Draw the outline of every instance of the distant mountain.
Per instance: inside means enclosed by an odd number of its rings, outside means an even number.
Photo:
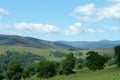
[[[117,45],[120,45],[120,41],[114,41],[106,40],[103,40],[99,41],[77,41],[73,42],[63,41],[57,41],[61,43],[62,43],[73,46],[74,47],[85,49],[90,49],[103,48],[112,48]]]
[[[57,49],[90,49],[105,48],[112,48],[117,45],[120,45],[120,41],[112,41],[108,40],[94,41],[77,41],[73,42],[63,41],[50,41],[42,40],[35,38],[29,37],[25,37],[13,35],[0,35],[0,46],[19,46],[30,47],[41,48],[48,49],[52,48]]]
[[[63,43],[49,41],[43,40],[38,39],[30,37],[24,37],[13,35],[0,35],[0,45],[5,46],[21,46],[28,47],[43,48],[49,48],[60,49],[64,49],[75,48],[71,46]]]

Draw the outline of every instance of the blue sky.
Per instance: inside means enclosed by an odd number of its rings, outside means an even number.
[[[105,39],[112,40],[120,40],[120,0],[101,0],[103,1],[97,0],[1,0],[0,3],[0,34],[18,35],[23,36],[28,36],[46,40],[57,41],[55,40],[75,41],[96,41]]]

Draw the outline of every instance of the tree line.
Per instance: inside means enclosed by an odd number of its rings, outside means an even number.
[[[34,75],[35,75],[40,78],[48,78],[58,75],[56,74],[63,75],[69,75],[75,73],[76,73],[74,69],[76,68],[77,69],[81,69],[85,66],[86,68],[87,66],[89,70],[94,70],[92,71],[100,70],[104,69],[105,65],[110,58],[109,57],[105,55],[101,55],[97,52],[93,51],[88,51],[86,55],[87,55],[86,59],[84,60],[80,58],[76,58],[73,53],[70,53],[66,55],[64,59],[61,60],[63,61],[58,62],[54,61],[50,61],[45,59],[39,59],[37,58],[39,57],[35,58],[35,60],[41,61],[39,62],[35,62],[34,65],[28,65],[28,63],[26,67],[22,66],[22,62],[21,64],[20,60],[15,60],[15,61],[13,60],[8,63],[7,69],[3,72],[1,70],[0,76],[0,80],[1,80],[5,78],[8,80],[18,80],[22,79],[26,80],[25,79],[30,77]],[[120,66],[120,46],[116,46],[114,49],[115,58],[115,62],[118,66],[119,68]],[[34,61],[34,58],[33,60]]]

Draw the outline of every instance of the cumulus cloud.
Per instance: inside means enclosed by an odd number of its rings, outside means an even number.
[[[87,28],[89,29],[84,29],[84,32],[87,33],[104,33],[106,31],[103,29],[97,29]]]
[[[120,20],[120,0],[114,0],[109,0],[109,2],[113,2],[114,1],[114,3],[116,2],[116,4],[113,4],[107,5],[109,6],[101,7],[98,8],[94,5],[96,4],[91,3],[86,5],[81,6],[77,6],[71,14],[70,12],[70,15],[77,19],[81,21],[92,22],[101,21],[107,19],[116,20]]]
[[[119,28],[115,26],[113,26],[113,28],[112,26],[110,30],[113,31],[117,32],[120,31],[120,28]]]
[[[107,0],[108,2],[113,3],[120,3],[120,0]]]
[[[7,29],[11,28],[11,25],[6,23],[4,24],[0,23],[0,29],[4,29],[2,30]]]
[[[81,23],[75,23],[74,25],[70,25],[67,29],[64,30],[65,35],[72,35],[72,36],[76,35],[80,35],[86,33],[84,34],[95,33],[106,33],[110,32],[113,33],[120,32],[120,28],[116,26],[105,26],[98,28],[91,28],[93,27],[89,28],[84,27]]]
[[[114,26],[108,27],[110,26],[104,26],[104,28],[102,28],[106,31],[115,32],[120,32],[120,27]]]
[[[50,34],[59,32],[59,28],[54,25],[50,24],[41,24],[27,23],[17,23],[19,24],[14,24],[15,29],[20,31],[32,33],[31,32],[43,33],[46,34]]]
[[[76,23],[73,25],[71,25],[68,27],[69,28],[65,30],[65,34],[68,35],[76,35],[82,33],[83,30],[82,25],[81,23]]]
[[[57,34],[71,36],[84,34],[85,32],[85,34],[94,33],[110,33],[108,32],[113,33],[118,33],[120,32],[120,28],[116,26],[105,26],[98,28],[93,28],[91,27],[87,28],[82,25],[82,23],[76,23],[72,25],[68,26],[68,28],[66,29],[61,29],[58,27],[54,25],[50,24],[46,24],[30,23],[25,23],[9,24],[1,24],[0,22],[0,30],[1,34],[3,32],[9,34],[24,35],[39,35],[41,34],[50,35],[55,33],[57,36]]]
[[[84,32],[87,33],[109,33],[107,32],[114,33],[119,33],[120,32],[120,28],[116,26],[104,26],[100,28],[93,28],[95,29],[91,28],[84,28]]]
[[[5,17],[6,17],[11,20],[14,19],[23,19],[27,18],[32,19],[30,18],[34,19],[31,17],[29,17],[17,14],[12,13],[7,10],[3,8],[0,8],[0,19],[5,19]]]
[[[75,8],[74,12],[78,13],[82,13],[86,15],[92,15],[94,12],[94,4],[90,4],[83,6],[79,6]]]
[[[12,29],[11,32],[9,33],[13,33],[12,31],[17,34],[25,34],[23,35],[28,34],[39,34],[37,35],[41,34],[45,34],[50,35],[56,33],[56,34],[69,35],[77,35],[83,33],[83,28],[81,23],[76,23],[73,25],[68,26],[68,28],[66,29],[61,29],[54,25],[50,24],[44,24],[32,23],[28,23],[22,22],[24,23],[10,24],[0,24],[0,30],[7,31],[11,29]]]
[[[7,18],[11,16],[11,13],[5,9],[4,8],[0,8],[0,20],[2,20],[6,18],[7,16]]]
[[[0,8],[0,14],[8,16],[11,15],[9,14],[11,13],[6,10],[2,8]]]
[[[68,26],[68,28],[66,29],[61,29],[58,27],[54,25],[50,24],[45,24],[31,23],[27,23],[23,22],[23,23],[9,24],[0,24],[0,30],[7,31],[11,29],[13,29],[11,30],[15,32],[13,33],[26,34],[48,34],[46,35],[54,34],[55,32],[55,34],[70,35],[77,35],[83,33],[83,28],[81,23],[76,23],[72,25]]]

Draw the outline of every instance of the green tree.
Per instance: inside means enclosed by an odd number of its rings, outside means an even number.
[[[90,70],[96,71],[94,70],[99,70],[104,69],[106,61],[105,57],[101,55],[97,54],[99,53],[94,51],[89,51],[87,54],[86,62],[87,60],[86,65]]]
[[[25,78],[31,77],[30,76],[29,71],[26,67],[23,71],[22,76],[24,79],[25,80]]]
[[[15,61],[14,61],[10,63],[7,70],[7,74],[6,72],[8,80],[20,80],[22,75],[22,69],[19,62]]]
[[[116,62],[119,68],[120,66],[120,46],[116,46],[114,49],[116,58]]]
[[[10,62],[15,61],[21,62],[20,63],[22,67],[27,67],[29,65],[35,65],[36,63],[36,61],[45,60],[45,58],[41,56],[35,55],[29,52],[23,52],[23,54],[20,54],[20,52],[12,51],[6,51],[5,53],[0,55],[0,71],[6,72],[4,71],[6,71],[8,66]]]
[[[64,60],[62,62],[61,69],[59,73],[60,74],[64,74],[68,75],[74,73],[73,68],[74,70],[76,58],[73,53],[69,53],[71,54],[68,54]]]
[[[25,68],[24,69],[22,75],[24,79],[25,80],[25,78],[27,78],[33,76],[35,73],[35,67],[33,66],[29,66]]]
[[[0,73],[0,80],[3,80],[4,79],[4,75]]]
[[[76,64],[75,65],[76,69],[82,69],[83,67],[83,61],[80,57],[79,59],[76,59]]]
[[[38,74],[38,77],[45,78],[47,78],[55,76],[57,74],[56,67],[52,61],[42,60],[44,61],[42,61],[37,65],[36,70]]]

